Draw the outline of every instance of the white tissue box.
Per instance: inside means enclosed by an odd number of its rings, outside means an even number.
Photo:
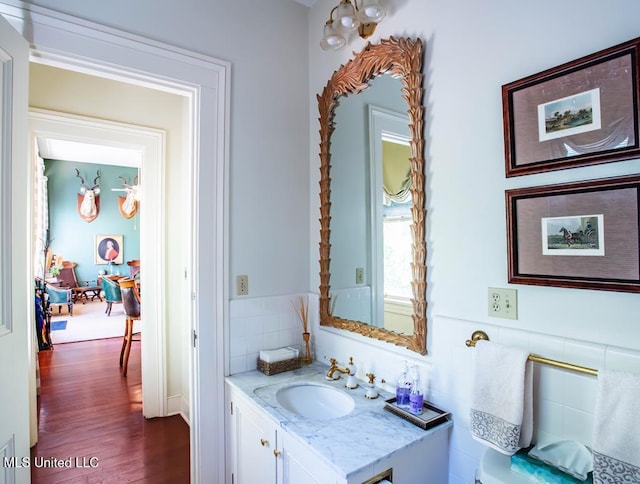
[[[257,362],[257,369],[266,375],[270,375],[292,370],[296,369],[300,367],[300,361],[298,357],[298,350],[288,347],[274,350],[262,351],[261,350]]]
[[[262,361],[269,363],[273,363],[286,360],[292,359],[298,357],[298,350],[290,347],[281,348],[272,350],[263,350],[259,352],[259,356]]]

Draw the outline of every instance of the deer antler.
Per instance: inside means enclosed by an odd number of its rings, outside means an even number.
[[[87,188],[87,187],[85,183],[84,179],[80,174],[79,170],[77,168],[75,169],[76,173],[76,177],[79,177],[81,181],[82,187]]]
[[[93,185],[92,190],[97,188],[98,186],[97,180],[101,177],[100,172],[100,170],[97,170],[97,175],[95,179],[94,180],[94,187]]]

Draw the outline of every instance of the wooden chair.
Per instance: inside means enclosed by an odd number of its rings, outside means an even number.
[[[118,281],[120,288],[124,311],[126,316],[125,331],[120,356],[120,367],[122,367],[123,376],[127,376],[127,370],[132,341],[140,341],[138,340],[133,340],[133,327],[134,321],[141,319],[141,312],[140,299],[134,279],[122,279]]]
[[[77,279],[75,271],[76,263],[68,261],[63,261],[61,270],[57,278],[60,282],[60,286],[71,290],[74,301],[82,300],[83,305],[90,297],[92,301],[97,297],[101,302],[102,300],[100,293],[102,288],[96,284],[90,284],[95,281],[80,281]]]
[[[133,279],[140,270],[140,260],[129,260],[131,261],[127,261],[127,265],[129,266],[130,270],[130,277]]]

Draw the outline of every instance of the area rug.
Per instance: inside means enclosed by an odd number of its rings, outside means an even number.
[[[51,328],[50,326],[51,331],[54,331],[65,330],[67,325],[67,321],[65,320],[61,320],[59,321],[53,321],[51,324]]]
[[[51,339],[54,345],[64,343],[118,337],[123,337],[125,328],[125,315],[122,309],[122,305],[114,304],[110,316],[105,315],[106,303],[95,300],[84,304],[78,303],[73,305],[73,315],[67,314],[65,308],[60,315],[56,309],[52,315],[51,330]],[[134,331],[139,331],[140,321],[135,321],[134,326]],[[55,328],[65,321],[66,325],[64,329]]]

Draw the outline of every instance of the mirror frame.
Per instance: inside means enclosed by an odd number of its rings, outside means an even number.
[[[420,39],[397,38],[391,37],[373,45],[368,43],[360,53],[354,53],[354,58],[335,71],[322,92],[317,98],[320,117],[320,241],[320,294],[319,301],[320,325],[342,329],[405,347],[423,355],[427,354],[426,345],[427,330],[426,311],[426,261],[424,171],[424,142],[423,138],[424,116],[422,78],[423,43]],[[401,80],[403,97],[407,104],[411,137],[411,168],[412,226],[412,297],[414,331],[412,335],[405,335],[359,322],[333,316],[330,312],[330,212],[331,202],[330,173],[331,169],[330,138],[335,128],[335,111],[340,97],[361,92],[369,86],[369,81],[382,74],[389,74]]]

